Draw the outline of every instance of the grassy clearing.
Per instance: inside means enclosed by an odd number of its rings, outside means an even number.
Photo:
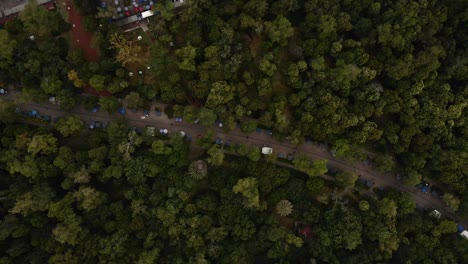
[[[150,49],[152,42],[146,33],[140,28],[126,33],[123,36],[127,39],[132,41],[141,47],[141,50],[133,55],[141,59],[138,62],[129,64],[125,67],[128,71],[133,73],[133,75],[130,79],[130,84],[133,85],[137,84],[139,79],[143,78],[144,82],[148,83],[152,80],[148,80],[146,72],[147,72],[148,61],[147,61],[150,56]],[[143,71],[143,75],[139,75],[139,71]],[[137,40],[139,36],[141,36],[141,40]]]
[[[129,40],[136,41],[142,48],[147,49],[147,47],[152,45],[152,42],[148,35],[140,28],[133,30],[126,33],[123,35]],[[141,36],[142,38],[141,40],[137,40],[138,36]]]
[[[247,37],[246,37],[249,41],[249,46],[252,57],[255,58],[258,54],[262,41],[263,41],[261,37],[259,36],[254,36],[253,38]]]
[[[290,90],[285,83],[284,75],[279,71],[277,71],[273,77],[272,84],[273,89],[273,93],[287,96],[288,95],[290,94]]]

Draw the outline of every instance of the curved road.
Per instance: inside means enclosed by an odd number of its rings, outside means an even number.
[[[255,146],[267,146],[272,147],[275,153],[281,153],[294,155],[303,154],[312,160],[321,160],[326,159],[328,168],[333,170],[350,171],[354,171],[359,174],[361,178],[375,183],[375,185],[384,188],[393,188],[402,192],[408,193],[416,203],[416,204],[429,210],[433,208],[438,210],[444,215],[468,227],[468,222],[461,219],[449,211],[447,206],[439,199],[427,193],[422,193],[415,187],[404,186],[397,180],[395,175],[381,172],[364,163],[347,161],[336,158],[326,149],[315,143],[310,144],[294,145],[287,142],[281,142],[265,133],[255,133],[248,134],[242,133],[238,127],[232,131],[227,132],[213,124],[213,129],[215,136],[225,141],[229,139],[232,143],[240,143]],[[198,124],[190,124],[183,122],[176,122],[165,115],[157,116],[152,111],[147,119],[141,119],[142,113],[140,112],[134,113],[127,110],[126,118],[130,125],[140,128],[148,126],[154,126],[159,131],[160,128],[165,128],[169,130],[169,133],[183,130],[189,135],[195,138],[206,133],[206,128]],[[118,113],[110,115],[102,111],[95,113],[89,111],[80,106],[71,112],[84,120],[86,125],[95,120],[104,123],[109,122],[120,116]],[[22,110],[36,110],[42,114],[50,115],[53,120],[58,117],[62,117],[70,114],[60,109],[58,105],[47,103],[36,104],[32,103],[19,105]],[[4,99],[12,100],[15,95],[8,94]],[[163,108],[167,105],[161,104],[155,104],[149,109],[154,109],[155,105]]]

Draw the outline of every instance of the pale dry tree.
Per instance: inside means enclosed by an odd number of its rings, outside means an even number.
[[[125,66],[132,63],[141,64],[144,59],[139,53],[141,52],[142,48],[136,42],[127,39],[121,35],[116,33],[111,36],[109,40],[111,48],[117,50],[116,58],[116,62],[118,62]]]
[[[198,161],[193,161],[189,166],[188,170],[188,174],[193,178],[197,180],[199,180],[207,176],[207,165],[205,161],[201,160],[196,160]]]
[[[276,212],[281,216],[287,216],[291,214],[292,212],[293,206],[291,202],[287,200],[281,200],[276,206]]]

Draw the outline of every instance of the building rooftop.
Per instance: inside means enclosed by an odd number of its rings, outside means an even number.
[[[28,0],[0,0],[0,10],[7,9],[9,9],[16,6],[27,3],[30,1]]]
[[[0,0],[0,17],[4,17],[12,15],[21,12],[24,8],[29,2],[29,0]],[[52,0],[36,0],[37,4],[45,4],[49,2],[52,2]]]

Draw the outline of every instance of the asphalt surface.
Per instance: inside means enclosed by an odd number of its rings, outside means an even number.
[[[212,129],[214,136],[219,138],[224,141],[230,140],[232,144],[240,143],[248,145],[261,147],[266,146],[273,148],[273,156],[280,152],[289,155],[295,155],[303,154],[312,160],[327,160],[327,166],[330,170],[353,171],[360,175],[360,178],[374,183],[374,188],[379,187],[384,189],[389,188],[393,188],[401,192],[408,193],[418,206],[422,207],[427,210],[437,209],[442,215],[451,219],[468,227],[468,221],[463,220],[451,213],[446,205],[438,198],[428,193],[424,193],[420,191],[415,187],[404,186],[398,181],[396,175],[388,173],[383,173],[362,162],[355,162],[347,161],[334,157],[327,148],[315,143],[306,143],[299,145],[293,145],[287,142],[281,142],[264,132],[260,133],[254,132],[250,134],[245,134],[238,128],[228,132],[214,124]],[[156,128],[156,133],[161,128],[165,128],[171,133],[183,131],[194,139],[199,135],[203,135],[207,132],[206,128],[199,124],[191,124],[184,122],[177,122],[173,119],[169,119],[163,112],[161,116],[156,116],[155,112],[151,111],[149,116],[144,119],[141,118],[143,115],[142,111],[135,112],[127,111],[125,117],[130,125],[143,129],[147,126],[152,126]],[[101,111],[94,113],[79,106],[70,113],[77,115],[84,121],[87,126],[93,121],[98,121],[103,123],[107,123],[123,115],[117,113],[110,115],[108,113]],[[39,113],[51,116],[52,124],[57,117],[63,117],[70,114],[60,109],[59,106],[47,102],[42,104],[32,103],[18,105],[23,110],[37,110]],[[13,100],[15,95],[10,94],[1,97],[8,100]],[[153,104],[150,110],[157,106],[162,109],[167,105],[163,104]]]

